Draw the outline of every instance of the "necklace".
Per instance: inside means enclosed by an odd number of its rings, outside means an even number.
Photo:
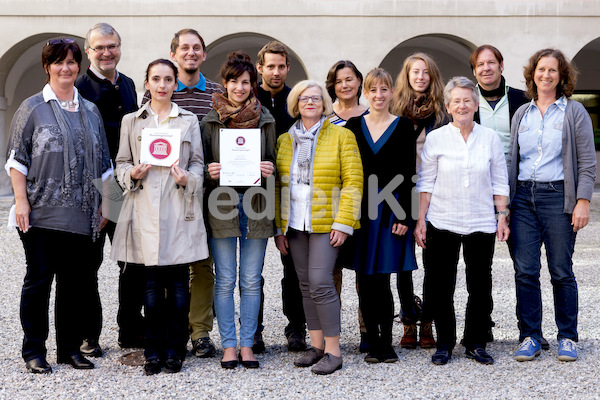
[[[66,109],[75,107],[77,103],[75,100],[71,100],[67,101],[59,100],[59,105],[60,103],[61,108]]]

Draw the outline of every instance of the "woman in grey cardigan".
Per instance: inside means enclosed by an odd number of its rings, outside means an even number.
[[[581,104],[568,98],[573,92],[576,82],[576,71],[559,49],[543,49],[532,56],[524,72],[528,96],[533,100],[517,109],[512,121],[510,150],[508,160],[509,182],[511,190],[511,237],[512,253],[516,274],[517,313],[521,343],[514,357],[519,361],[533,360],[540,352],[542,309],[539,277],[541,266],[541,243],[545,245],[554,296],[555,318],[558,329],[558,360],[573,361],[577,359],[577,339],[578,290],[572,267],[572,258],[577,231],[586,226],[589,221],[589,204],[593,192],[596,162],[592,124],[589,115]]]

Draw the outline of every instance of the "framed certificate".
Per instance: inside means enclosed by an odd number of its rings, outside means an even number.
[[[255,129],[220,129],[219,141],[220,145],[220,162],[221,166],[220,177],[220,184],[223,186],[259,186],[261,183],[261,173],[260,169],[261,153],[261,130],[257,128]]]
[[[142,131],[140,158],[140,163],[147,163],[152,165],[170,167],[179,161],[181,129],[144,128]]]

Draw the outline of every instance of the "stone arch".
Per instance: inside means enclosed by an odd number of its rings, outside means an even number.
[[[41,52],[46,42],[50,39],[60,37],[70,37],[74,38],[83,51],[84,38],[69,34],[46,32],[30,36],[18,42],[0,57],[0,163],[2,167],[6,160],[6,148],[9,138],[9,129],[12,117],[23,100],[32,95],[42,90],[45,82],[46,76],[41,66]],[[0,174],[0,195],[10,193],[11,189],[10,182],[5,174]],[[89,64],[85,53],[82,58],[81,71],[85,71]]]
[[[395,78],[400,71],[404,60],[407,56],[416,52],[423,52],[429,54],[437,64],[441,72],[443,80],[446,81],[454,76],[460,75],[465,76],[474,80],[471,68],[469,64],[469,56],[476,47],[474,44],[457,36],[445,34],[427,34],[411,38],[401,43],[391,50],[381,62],[380,67],[386,69]]]
[[[596,38],[587,44],[571,59],[578,69],[579,73],[576,89],[573,99],[580,101],[585,106],[591,117],[594,129],[596,150],[600,152],[600,81],[597,76],[600,76],[600,38]]]
[[[203,63],[201,69],[202,73],[208,78],[218,82],[220,81],[219,72],[220,67],[230,52],[238,50],[242,50],[246,52],[255,63],[258,51],[268,42],[279,39],[257,33],[247,32],[226,35],[207,46],[207,59]],[[295,52],[285,43],[288,48],[290,56],[290,71],[286,80],[286,84],[291,87],[296,83],[307,78],[308,75],[303,63]]]

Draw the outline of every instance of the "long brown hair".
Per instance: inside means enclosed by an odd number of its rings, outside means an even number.
[[[443,101],[443,91],[444,87],[439,69],[436,64],[430,56],[424,53],[414,53],[405,59],[401,70],[396,80],[396,84],[394,96],[392,104],[392,113],[401,116],[407,115],[407,110],[410,105],[410,101],[416,93],[409,83],[409,73],[413,63],[420,60],[426,64],[430,80],[428,93],[433,103],[434,107],[435,120],[434,125],[438,125],[445,121],[447,117]]]

